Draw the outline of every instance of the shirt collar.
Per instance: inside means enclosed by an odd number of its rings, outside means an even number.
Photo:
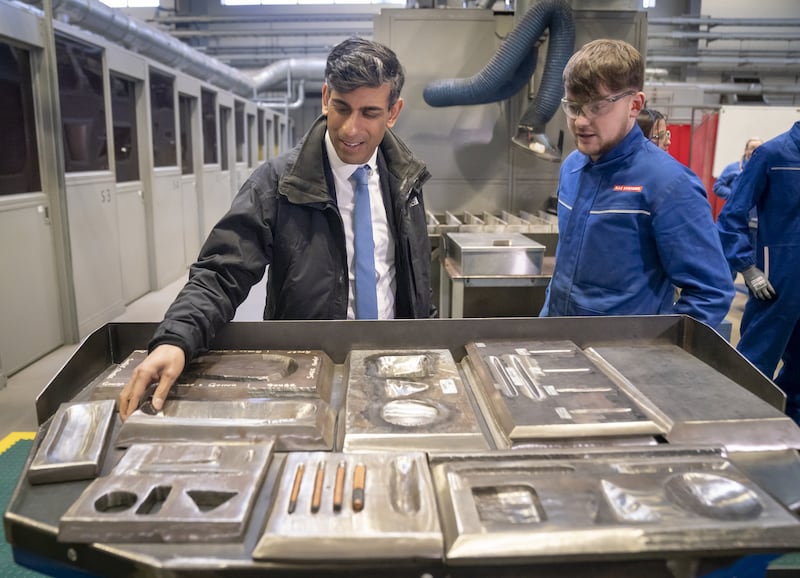
[[[356,169],[367,164],[373,172],[376,168],[377,152],[377,147],[370,158],[366,163],[354,164],[349,164],[345,163],[339,158],[333,145],[328,131],[326,129],[325,136],[325,145],[332,172],[341,179],[348,180]]]

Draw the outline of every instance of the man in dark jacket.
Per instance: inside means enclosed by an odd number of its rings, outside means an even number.
[[[322,96],[322,114],[295,149],[257,168],[235,197],[231,209],[212,230],[191,270],[188,282],[169,309],[149,345],[150,355],[137,367],[120,395],[120,416],[124,421],[138,406],[148,384],[158,381],[152,404],[159,411],[168,392],[188,361],[207,348],[217,331],[234,316],[236,309],[269,266],[264,319],[426,318],[434,315],[430,277],[431,256],[421,186],[430,176],[426,168],[391,131],[402,108],[403,69],[392,50],[374,42],[353,38],[336,45],[328,57]],[[371,313],[357,313],[354,247],[355,196],[362,191],[369,199],[364,214],[371,223],[374,269],[369,269],[372,297]]]

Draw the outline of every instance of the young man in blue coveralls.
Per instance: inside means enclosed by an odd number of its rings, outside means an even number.
[[[639,52],[630,43],[602,38],[586,44],[572,56],[563,73],[565,94],[561,104],[578,148],[562,164],[558,189],[559,240],[554,271],[541,316],[687,314],[716,328],[727,314],[735,291],[702,183],[698,177],[646,137],[635,122],[646,101],[643,91],[644,64]]]

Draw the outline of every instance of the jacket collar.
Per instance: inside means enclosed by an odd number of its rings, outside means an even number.
[[[594,163],[589,156],[577,151],[576,152],[580,157],[580,161],[576,167],[572,172],[577,172],[592,164],[597,167],[601,167],[606,166],[626,157],[633,153],[636,148],[642,146],[642,139],[645,139],[644,135],[638,125],[635,122],[633,127],[619,143],[613,148],[602,156]]]
[[[316,119],[302,141],[298,146],[296,158],[281,178],[277,190],[294,203],[327,203],[333,200],[334,196],[329,189],[326,173],[330,171],[330,166],[325,149],[324,136],[327,129],[327,117],[323,115]],[[430,176],[423,162],[416,158],[409,149],[391,130],[387,129],[384,138],[379,147],[378,156],[383,156],[386,161],[385,165],[389,172],[390,182],[398,182],[399,190],[406,192],[409,184],[422,183]],[[378,163],[379,168],[384,163]]]

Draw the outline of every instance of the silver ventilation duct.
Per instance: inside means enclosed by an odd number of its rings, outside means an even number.
[[[271,64],[253,78],[242,72],[196,50],[166,33],[104,4],[98,0],[53,0],[53,8],[55,16],[65,18],[67,22],[92,32],[165,65],[182,71],[246,98],[254,98],[258,93],[291,78],[290,75],[312,80],[318,80],[324,77],[325,60],[319,59],[300,60],[292,59]],[[28,4],[39,4],[34,0],[24,0]]]
[[[242,96],[250,98],[254,96],[254,88],[252,79],[241,72],[199,52],[185,44],[141,21],[107,6],[98,0],[53,0],[54,15],[66,16],[68,22],[95,33],[147,57],[196,77],[205,79],[212,83]]]
[[[326,63],[326,59],[315,59],[289,59],[276,62],[266,67],[252,78],[253,80],[256,92],[261,92],[284,81],[290,82],[292,80],[316,80],[324,78]]]
[[[286,95],[283,100],[257,99],[258,103],[271,108],[283,108],[287,110],[295,110],[301,108],[305,101],[305,91],[304,87],[305,81],[301,79],[296,86],[296,90],[297,96],[296,100],[292,101],[293,96],[292,92],[291,85],[288,86]]]

